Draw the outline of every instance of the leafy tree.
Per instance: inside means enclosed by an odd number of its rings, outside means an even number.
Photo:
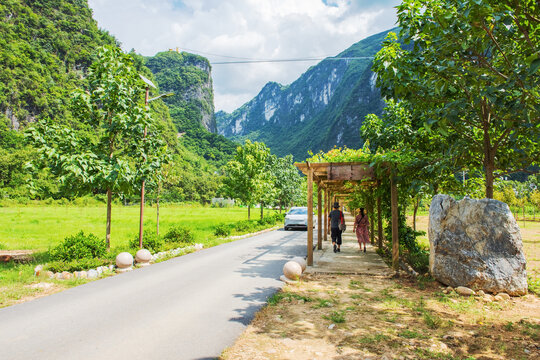
[[[96,60],[89,69],[87,91],[75,91],[73,112],[81,121],[81,128],[63,127],[48,121],[43,121],[29,130],[28,137],[37,148],[44,162],[59,179],[60,183],[74,192],[87,193],[95,190],[107,192],[107,216],[106,235],[107,249],[110,245],[111,209],[113,193],[132,193],[138,190],[142,179],[149,177],[159,169],[164,152],[148,108],[144,106],[144,86],[133,66],[130,57],[124,54],[117,47],[103,47],[98,50]],[[146,125],[150,134],[143,140],[143,132]]]
[[[405,0],[398,7],[398,18],[401,29],[400,36],[408,48],[403,48],[392,33],[375,59],[373,68],[379,77],[377,81],[383,95],[404,101],[413,117],[423,122],[423,129],[437,133],[444,144],[452,144],[455,171],[463,168],[480,169],[484,172],[486,197],[493,198],[493,179],[498,175],[526,169],[531,164],[538,163],[540,155],[539,140],[540,78],[537,71],[540,66],[540,20],[538,16],[540,9],[537,1],[490,0],[484,1],[471,0],[458,2],[449,0]]]
[[[248,206],[248,221],[250,218],[250,208],[261,200],[268,186],[268,176],[265,170],[270,151],[268,147],[262,143],[246,140],[244,146],[239,146],[234,159],[228,162],[224,169],[225,175],[222,189],[225,195],[240,201]]]
[[[284,206],[285,207],[299,199],[302,195],[301,185],[302,181],[298,169],[294,166],[292,155],[288,155],[282,158],[280,158],[274,155],[271,155],[268,160],[268,171],[273,174],[274,178],[273,185],[275,189],[274,203],[280,206],[280,212]]]

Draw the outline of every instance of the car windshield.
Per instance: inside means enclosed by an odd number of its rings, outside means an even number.
[[[297,209],[292,209],[287,213],[290,215],[307,215],[307,209],[305,208],[295,208]]]

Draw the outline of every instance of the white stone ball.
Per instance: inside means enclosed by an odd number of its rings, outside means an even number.
[[[118,268],[122,269],[131,267],[133,264],[133,257],[130,253],[126,252],[121,252],[123,253],[118,254],[116,258],[116,264]]]
[[[289,279],[294,280],[298,280],[302,273],[302,270],[301,265],[294,261],[289,261],[284,265],[283,270],[283,272],[285,276]]]
[[[147,263],[151,260],[152,256],[149,250],[145,249],[141,249],[137,251],[135,258],[137,263]]]
[[[307,264],[306,260],[302,257],[294,257],[291,261],[297,262],[301,267],[302,268],[302,272],[304,272],[306,268]]]

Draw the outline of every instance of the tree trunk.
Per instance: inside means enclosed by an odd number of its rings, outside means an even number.
[[[159,236],[159,199],[159,192],[158,194],[156,204],[157,215],[156,216],[156,235]]]
[[[413,218],[413,230],[416,231],[416,220],[417,212],[419,205],[419,200],[420,199],[416,198],[416,201],[414,205]]]
[[[495,150],[491,144],[490,136],[489,131],[490,123],[490,119],[491,115],[485,100],[484,100],[482,104],[482,114],[483,134],[484,162],[486,198],[493,199],[494,191],[493,186],[494,180],[495,158]]]
[[[263,203],[260,203],[260,219],[263,220]]]
[[[250,205],[248,205],[248,220],[250,220]]]
[[[107,250],[110,250],[110,243],[111,223],[112,202],[112,191],[109,187],[109,189],[107,189],[107,207],[106,228],[106,244]]]

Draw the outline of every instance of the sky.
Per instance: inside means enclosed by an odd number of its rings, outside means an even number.
[[[355,43],[369,36],[393,28],[397,20],[395,7],[400,1],[392,0],[88,0],[100,28],[107,30],[117,38],[126,52],[133,49],[141,55],[152,56],[159,52],[177,48],[207,57],[211,63],[236,60],[232,58],[265,59],[319,58],[336,55]],[[256,96],[267,82],[273,81],[286,85],[294,81],[311,66],[316,65],[318,61],[212,65],[212,73],[216,111],[221,110],[231,112]]]

